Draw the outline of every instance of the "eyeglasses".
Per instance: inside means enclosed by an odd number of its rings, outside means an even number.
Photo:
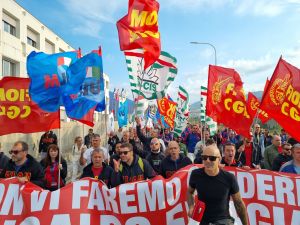
[[[9,154],[13,154],[17,155],[18,153],[24,151],[22,150],[11,150],[10,149]]]
[[[120,155],[124,154],[125,155],[129,154],[127,153],[131,151],[120,151],[119,154]]]
[[[291,148],[282,148],[287,151],[291,151]]]
[[[216,159],[220,157],[216,156],[211,156],[203,155],[201,156],[202,160],[206,161],[208,159],[211,161],[216,161]]]

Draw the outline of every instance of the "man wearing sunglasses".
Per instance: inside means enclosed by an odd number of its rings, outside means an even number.
[[[24,183],[29,181],[41,187],[43,187],[44,181],[44,177],[43,170],[40,164],[29,154],[28,153],[28,144],[22,141],[18,141],[14,143],[13,148],[8,152],[11,154],[11,158],[8,163],[7,167],[4,169],[0,175],[1,178],[5,178],[16,177],[18,178],[19,182]]]
[[[119,155],[120,153],[120,159],[118,160],[113,159],[114,165],[114,167],[113,182],[117,185],[131,182],[140,181],[153,178],[156,175],[153,169],[149,163],[149,162],[135,154],[134,154],[132,145],[129,143],[123,143],[120,150]]]
[[[205,208],[201,223],[201,225],[234,225],[234,219],[230,216],[229,209],[229,201],[231,196],[237,213],[243,225],[248,225],[248,221],[246,208],[241,198],[237,181],[233,174],[219,169],[220,160],[221,156],[219,150],[216,145],[211,145],[204,148],[202,156],[204,168],[196,169],[192,171],[190,178],[188,192],[187,196],[189,208],[189,215],[192,215],[194,208],[194,197],[193,195],[196,188],[197,191],[198,199],[205,204]]]
[[[279,154],[277,156],[273,161],[272,168],[273,171],[279,171],[282,165],[289,161],[293,159],[291,155],[291,148],[292,148],[291,144],[287,143],[286,143],[282,145],[282,152]]]
[[[284,164],[280,169],[280,172],[283,172],[297,174],[299,175],[300,173],[300,144],[298,143],[296,144],[294,144],[291,151],[293,159]]]

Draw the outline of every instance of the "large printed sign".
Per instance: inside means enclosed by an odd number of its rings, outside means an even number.
[[[29,88],[30,79],[26,78],[8,77],[4,77],[0,82],[0,135],[20,132],[21,133],[29,133],[42,131],[46,131],[51,129],[60,128],[60,120],[59,111],[57,112],[51,113],[41,110],[39,106],[30,99],[28,90]]]
[[[143,225],[157,224],[162,225],[188,225],[186,197],[187,188],[190,172],[199,165],[191,165],[182,169],[170,178],[166,180],[159,176],[154,179],[142,182],[124,184],[110,190],[103,184],[89,178],[74,182],[55,192],[46,191],[30,183],[23,185],[19,184],[16,179],[10,179],[0,180],[0,224],[7,225],[119,225],[130,225],[134,224]],[[225,169],[235,175],[239,184],[241,194],[247,209],[250,225],[262,224],[267,225],[281,225],[286,224],[299,225],[300,217],[300,176],[263,170],[246,171],[240,168],[226,167]],[[236,224],[241,224],[233,207],[230,212],[236,219]]]

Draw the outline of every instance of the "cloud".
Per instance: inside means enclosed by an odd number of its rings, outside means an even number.
[[[272,17],[277,16],[292,9],[296,9],[296,12],[300,10],[300,0],[184,0],[186,1],[178,0],[165,0],[161,2],[166,4],[169,8],[171,7],[180,9],[186,11],[193,11],[197,12],[198,10],[202,10],[217,9],[223,7],[227,7],[232,8],[235,14],[242,16],[246,15],[263,16]]]
[[[128,5],[125,1],[117,1],[95,0],[86,0],[82,1],[74,0],[60,0],[61,3],[65,8],[70,16],[70,20],[72,21],[72,30],[74,33],[78,33],[89,36],[94,37],[98,37],[99,39],[101,29],[104,23],[115,23],[118,18],[114,18],[116,13],[123,7]]]

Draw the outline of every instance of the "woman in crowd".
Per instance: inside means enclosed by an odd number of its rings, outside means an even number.
[[[64,160],[61,156],[60,164],[59,161],[59,149],[57,145],[53,144],[52,144],[48,146],[47,153],[46,157],[40,162],[44,170],[44,176],[45,188],[51,191],[57,190],[59,185],[61,187],[65,186],[65,179],[67,175],[67,165],[66,160]],[[58,182],[59,172],[60,174],[60,179]]]
[[[72,148],[72,169],[71,180],[72,182],[76,180],[80,175],[82,172],[82,168],[83,168],[80,164],[79,160],[81,155],[81,152],[83,152],[87,149],[86,145],[84,145],[82,137],[78,136],[75,139],[74,144]]]

